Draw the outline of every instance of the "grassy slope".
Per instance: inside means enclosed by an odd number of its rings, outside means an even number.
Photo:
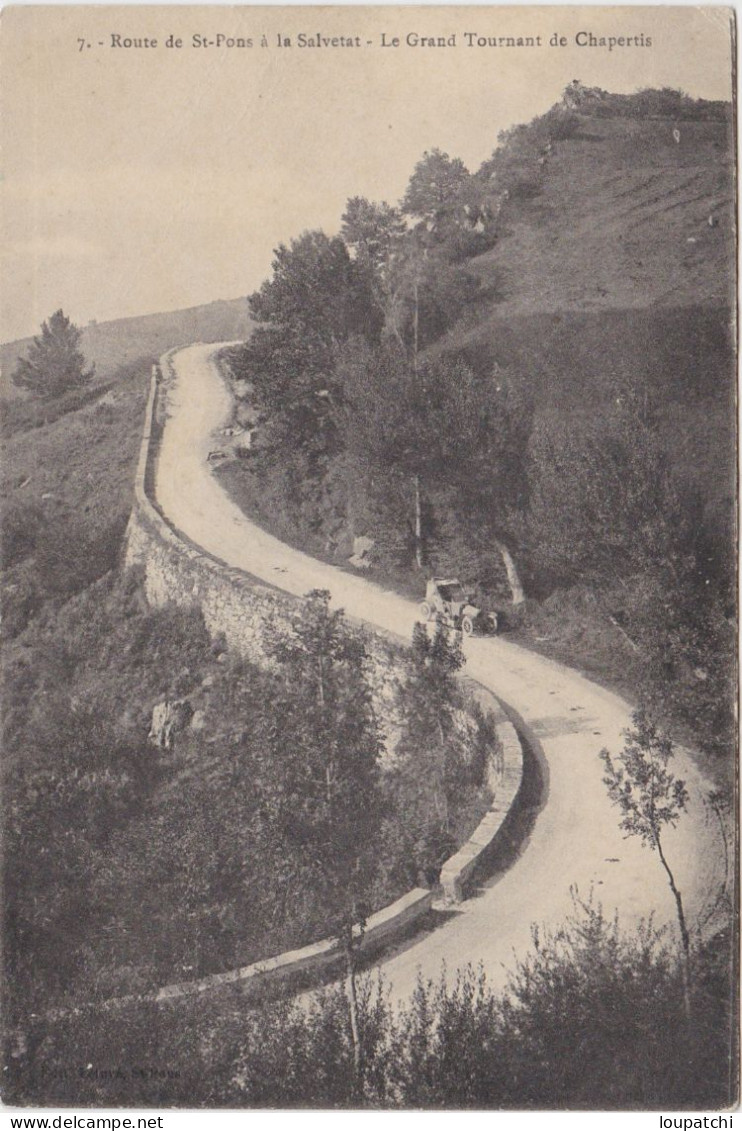
[[[85,329],[82,346],[87,358],[96,362],[99,379],[114,386],[101,399],[57,416],[58,404],[30,413],[39,425],[30,435],[25,431],[26,415],[15,430],[9,413],[0,491],[3,504],[37,502],[58,512],[88,516],[91,525],[105,519],[114,510],[129,510],[132,502],[133,478],[141,436],[142,416],[148,385],[150,365],[167,349],[196,340],[230,340],[248,333],[249,321],[245,300],[234,300],[183,311],[107,323]],[[28,346],[26,341],[0,347],[0,360],[5,368]],[[29,410],[39,407],[28,398]]]
[[[472,264],[485,284],[495,284],[503,297],[478,329],[484,332],[498,320],[536,312],[601,311],[645,308],[730,305],[733,300],[733,244],[732,139],[728,126],[717,122],[683,122],[680,143],[674,142],[672,120],[601,119],[581,116],[575,137],[556,142],[544,165],[542,189],[533,199],[509,201],[502,215],[502,234],[495,247]],[[715,216],[717,226],[709,227],[709,215]]]
[[[734,413],[733,340],[734,271],[733,147],[730,129],[721,122],[682,122],[680,144],[674,142],[672,120],[599,119],[581,115],[576,136],[556,142],[543,167],[540,191],[530,198],[508,200],[501,214],[499,239],[491,250],[466,264],[481,280],[485,296],[443,343],[443,348],[489,349],[503,366],[514,366],[534,389],[540,411],[565,413],[597,407],[610,393],[610,383],[621,376],[654,384],[665,401],[679,401],[704,433],[703,417],[709,412]],[[731,460],[728,431],[724,456]]]
[[[9,606],[27,605],[32,589],[36,606],[47,599],[44,590],[57,573],[61,582],[54,599],[64,588],[64,580],[90,553],[95,539],[106,540],[109,559],[123,530],[133,499],[133,484],[151,363],[166,349],[195,340],[230,340],[244,335],[250,327],[245,300],[234,300],[183,311],[116,321],[86,328],[82,344],[88,360],[96,361],[100,395],[92,388],[82,397],[75,394],[45,404],[32,397],[16,396],[5,402],[3,417],[3,464],[0,479],[4,538],[26,518],[40,522],[42,532],[37,552],[6,570],[6,595]],[[0,347],[0,360],[9,368],[28,343],[19,342]],[[20,622],[11,616],[5,627],[14,635]],[[7,368],[3,380],[10,384]]]
[[[119,376],[103,396],[44,421],[45,407],[36,427],[7,429],[0,487],[7,536],[9,512],[41,516],[35,547],[5,571],[6,633],[0,664],[5,683],[6,769],[22,763],[27,746],[17,740],[17,731],[31,735],[52,716],[48,698],[50,686],[64,707],[72,701],[101,708],[111,732],[144,746],[153,704],[170,693],[187,660],[185,646],[175,662],[135,601],[127,608],[119,585],[111,575],[101,576],[114,562],[131,505],[152,356],[133,363],[131,350],[143,346],[128,320],[105,328],[108,372]],[[216,690],[196,693],[193,701],[205,714],[204,731],[179,745],[183,766],[170,769],[176,777],[153,791],[144,814],[129,814],[126,836],[117,834],[106,849],[111,875],[125,876],[145,859],[143,844],[151,845],[147,822],[171,832],[169,790],[189,789],[195,780],[205,792],[224,752],[211,745],[224,729],[224,703],[214,704],[231,675],[207,651],[204,658],[196,655],[190,678],[198,689],[199,679],[210,676]],[[113,993],[120,992],[123,974],[153,985],[177,978],[184,971],[172,968],[167,944],[153,957],[151,939],[141,934],[141,908],[147,900],[134,897],[131,875],[122,887],[119,920],[128,946],[120,945],[110,962],[98,919],[89,929],[82,920],[73,940],[76,948],[91,945],[89,964]],[[317,905],[301,919],[273,922],[253,909],[253,933],[236,941],[241,948],[232,956],[222,939],[203,957],[203,972],[239,965],[328,933]],[[465,840],[481,818],[483,800],[472,791],[458,815],[460,840]],[[157,921],[161,939],[169,938],[168,918],[177,924],[179,908],[168,906],[165,888],[153,900],[151,923]],[[168,316],[170,339],[161,338],[156,350],[164,349],[177,333],[181,342],[200,335],[186,311],[179,332],[175,316]],[[230,338],[240,329],[228,319],[209,323],[215,340]],[[33,609],[28,617],[13,614],[28,592],[33,591]],[[104,535],[106,543],[98,568],[91,561],[95,540]],[[385,888],[378,893],[381,905],[400,895],[402,890]],[[219,812],[219,789],[215,785],[210,807]],[[80,641],[83,628],[92,635],[89,644]],[[110,652],[110,638],[116,638],[120,651]],[[53,667],[61,654],[67,666]],[[149,751],[154,766],[159,762],[157,752]],[[38,849],[47,833],[39,829]],[[100,618],[93,623],[91,604]]]
[[[131,509],[134,472],[141,439],[142,418],[148,387],[149,367],[146,363],[122,379],[117,388],[104,395],[103,402],[93,403],[34,430],[31,434],[19,431],[5,443],[0,493],[5,501],[37,502],[57,512],[88,516],[91,524],[105,520],[113,510]]]

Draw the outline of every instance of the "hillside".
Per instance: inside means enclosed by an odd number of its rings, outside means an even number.
[[[91,324],[84,328],[81,349],[89,361],[95,362],[97,377],[102,381],[110,380],[120,367],[129,366],[143,359],[156,358],[169,349],[197,341],[207,342],[238,339],[247,336],[250,324],[246,300],[239,299],[216,301],[206,305],[178,311],[160,313]],[[32,339],[24,339],[0,346],[0,396],[21,396],[12,382],[12,374],[19,356],[26,352]]]
[[[549,153],[543,152],[540,183],[530,198],[509,200],[500,215],[500,229],[495,247],[470,264],[485,285],[497,288],[496,314],[502,319],[534,312],[595,311],[730,304],[733,299],[733,155],[731,126],[715,121],[676,122],[670,118],[641,121],[628,118],[603,119],[575,113],[573,136],[552,143]]]
[[[609,97],[576,108],[564,102],[528,125],[513,127],[477,173],[455,170],[458,183],[415,228],[400,219],[407,256],[413,246],[430,271],[420,305],[426,364],[465,362],[478,374],[466,396],[483,397],[490,386],[493,360],[525,394],[509,413],[487,403],[494,425],[470,436],[480,455],[463,438],[466,420],[449,425],[445,381],[461,386],[461,373],[440,379],[446,409],[422,431],[420,464],[425,482],[421,537],[430,569],[459,572],[499,601],[508,600],[509,587],[491,539],[508,542],[530,598],[545,599],[555,587],[584,585],[585,571],[568,547],[585,542],[585,533],[547,531],[530,507],[535,483],[554,480],[539,444],[546,432],[575,470],[590,429],[603,431],[606,449],[617,440],[607,412],[620,402],[616,389],[643,389],[656,417],[653,426],[677,498],[672,537],[695,562],[694,576],[719,589],[719,607],[729,619],[732,567],[729,547],[735,522],[733,139],[727,106],[689,101],[681,113],[657,113],[632,95],[615,113]],[[410,560],[409,468],[394,465],[399,453],[391,443],[370,477],[367,444],[348,454],[326,389],[338,342],[367,328],[370,350],[359,388],[370,386],[378,307],[358,274],[355,314],[344,304],[360,251],[345,232],[346,245],[311,232],[294,243],[283,259],[284,282],[310,270],[312,290],[263,285],[261,326],[251,340],[243,371],[273,417],[254,451],[243,446],[220,469],[239,503],[287,540],[345,564],[356,536],[372,535],[377,545],[374,569],[409,591],[419,591],[420,575]],[[6,406],[4,431],[8,438],[5,505],[45,504],[60,531],[78,503],[77,477],[84,478],[93,449],[104,458],[104,440],[86,435],[102,414],[121,411],[133,436],[149,363],[176,345],[246,337],[253,324],[243,299],[86,327],[82,349],[98,366],[95,400],[107,389],[101,410],[77,397],[39,405],[17,396]],[[616,679],[635,659],[631,641],[601,619],[597,643],[579,625],[576,638],[566,612],[564,640],[548,618],[556,654]],[[648,614],[626,606],[626,576],[588,583],[624,617],[634,617],[639,640]],[[60,501],[48,499],[51,445],[72,453]],[[414,301],[401,276],[398,309],[386,311],[411,349]],[[395,431],[388,387],[381,382],[366,406],[385,405],[373,443]],[[110,542],[115,543],[129,506],[117,481]],[[618,497],[601,500],[602,513],[613,516],[623,502],[622,470],[610,482]],[[6,382],[25,341],[0,347]],[[23,625],[32,609],[29,587],[16,621]],[[665,518],[656,505],[644,518],[665,530]],[[478,467],[487,469],[473,497],[466,496]],[[499,428],[513,431],[499,449],[490,445]],[[433,472],[430,447],[441,441],[443,456]],[[423,421],[425,404],[399,414]],[[541,648],[545,636],[538,624],[529,642]],[[436,151],[433,160],[450,172],[454,163]],[[459,284],[467,276],[479,279],[479,289]],[[472,202],[486,222],[475,228]],[[26,448],[29,428],[43,429]],[[555,573],[548,553],[563,561]],[[706,670],[696,657],[689,670]]]
[[[726,408],[732,395],[733,318],[735,265],[734,154],[732,124],[724,120],[681,121],[676,118],[598,117],[587,108],[579,113],[558,107],[528,126],[519,127],[475,176],[494,196],[504,183],[512,186],[500,203],[492,247],[464,264],[480,283],[480,298],[437,347],[448,349],[488,347],[501,365],[522,370],[541,402],[565,405],[603,399],[605,382],[622,376],[651,381],[666,396],[705,396],[723,391]]]
[[[206,1019],[202,1033],[146,1006],[50,1019],[45,1011],[233,968],[325,935],[326,886],[310,887],[306,832],[283,802],[302,794],[311,747],[351,750],[364,721],[363,688],[337,681],[348,713],[341,729],[328,728],[323,678],[317,709],[316,653],[298,646],[286,672],[260,672],[209,637],[200,609],[149,608],[138,572],[121,569],[152,362],[166,350],[193,342],[250,339],[223,359],[236,379],[235,428],[224,428],[209,464],[244,510],[286,542],[420,600],[429,575],[460,576],[484,607],[502,614],[493,648],[505,699],[529,728],[528,761],[541,763],[507,832],[506,856],[543,837],[555,877],[571,860],[555,849],[553,803],[590,812],[604,830],[585,762],[618,736],[618,717],[603,718],[603,692],[510,650],[507,637],[647,704],[658,724],[695,749],[703,772],[718,788],[707,819],[735,838],[736,663],[733,144],[723,105],[670,116],[648,112],[640,96],[606,96],[593,106],[562,106],[505,136],[496,155],[473,175],[437,150],[421,173],[451,173],[449,194],[429,175],[436,207],[391,209],[356,198],[356,221],[335,238],[309,231],[283,248],[251,308],[244,299],[85,327],[81,348],[98,367],[94,388],[41,400],[13,389],[10,374],[29,340],[0,346],[3,391],[2,656],[6,891],[5,979],[11,1093],[28,1103],[58,1077],[59,1102],[120,1100],[118,1063],[168,1064],[168,1073],[136,1069],[131,1087],[142,1102],[245,1103],[245,999]],[[426,635],[410,650],[427,704],[409,694],[395,705],[401,729],[380,832],[366,837],[380,866],[375,894],[380,904],[436,871],[466,820],[488,802],[445,729],[461,708],[445,694],[457,657],[439,634],[437,672]],[[728,1067],[731,953],[729,928],[714,939],[717,963],[698,950],[694,1025],[680,1012],[680,983],[651,980],[646,993],[622,976],[611,984],[631,988],[627,1007],[646,1030],[650,1067],[637,1073],[657,1103],[657,1081],[710,1079]],[[515,1058],[507,1072],[490,1057],[486,1079],[531,1081],[534,1058],[510,1006],[502,1049]],[[270,1019],[255,1048],[298,1048],[299,1071],[270,1066],[257,1080],[303,1080],[310,1062],[298,1027],[286,1038]],[[169,703],[193,712],[170,748],[149,739],[154,710]],[[672,1075],[651,1060],[658,1033],[686,1026],[699,1044],[675,1043]],[[338,1063],[317,1013],[323,1079],[339,1080]],[[476,947],[496,919],[477,898],[470,935]],[[548,1009],[587,1027],[581,1001]],[[522,684],[533,695],[534,719],[507,693]],[[601,1087],[623,1053],[610,1047],[598,1066]],[[600,868],[613,873],[624,850],[600,849]],[[607,963],[588,954],[590,968],[614,970],[616,950],[607,935]],[[85,1093],[67,1068],[91,1059]],[[516,604],[507,556],[521,576],[526,599]],[[175,496],[189,480],[176,458],[170,466]],[[544,1060],[543,1018],[532,1025],[535,1055]],[[286,840],[265,826],[273,811],[281,812]],[[229,527],[206,507],[211,526],[226,539]],[[713,915],[734,921],[721,891]],[[329,638],[310,610],[300,623]],[[586,905],[585,938],[601,922]]]
[[[418,160],[398,207],[349,197],[337,239],[312,231],[292,240],[249,305],[258,323],[248,343],[231,358],[238,390],[247,388],[262,417],[256,444],[237,447],[218,469],[238,503],[286,541],[354,568],[356,539],[372,543],[366,567],[382,582],[420,593],[423,575],[459,575],[502,612],[503,626],[531,645],[652,702],[653,708],[725,766],[733,736],[735,459],[734,154],[731,106],[664,89],[616,95],[573,81],[549,112],[501,134],[490,158],[472,174],[456,156],[430,149]]]
[[[494,357],[501,366],[518,373],[535,398],[537,416],[563,416],[595,409],[615,393],[616,382],[644,384],[661,406],[669,458],[686,480],[697,482],[705,503],[726,530],[731,529],[734,503],[735,382],[734,377],[735,230],[733,129],[728,120],[683,120],[679,117],[599,117],[589,105],[553,123],[555,111],[515,131],[517,146],[506,140],[499,158],[484,164],[477,177],[496,187],[514,164],[522,178],[500,208],[494,246],[463,264],[481,283],[480,297],[435,348]],[[551,116],[549,131],[542,125]]]

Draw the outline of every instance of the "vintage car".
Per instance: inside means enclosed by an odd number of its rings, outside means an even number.
[[[497,631],[497,614],[493,612],[486,612],[472,603],[472,597],[463,587],[459,580],[433,577],[427,581],[425,598],[420,605],[420,613],[425,621],[435,621],[462,632],[466,635],[493,633]]]

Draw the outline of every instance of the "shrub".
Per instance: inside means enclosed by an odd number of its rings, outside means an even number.
[[[4,640],[12,640],[24,631],[32,618],[42,608],[43,598],[39,591],[36,573],[29,561],[24,563],[11,574],[7,574],[0,595],[2,614],[2,635]]]
[[[7,569],[22,561],[34,552],[40,532],[44,524],[44,510],[36,503],[12,499],[3,511],[0,541],[0,562],[3,569]]]
[[[36,546],[36,564],[41,585],[51,595],[66,597],[79,592],[101,577],[117,565],[122,541],[128,518],[127,514],[119,513],[98,529],[79,519],[66,517],[48,525]]]
[[[363,1083],[360,1095],[354,1089],[353,1049],[343,988],[335,986],[313,995],[308,1001],[245,1005],[244,998],[198,999],[69,1017],[62,1022],[30,1021],[27,1039],[15,1039],[22,1052],[9,1059],[8,1094],[14,1102],[95,1102],[102,1106],[139,1102],[218,1106],[342,1108],[349,1107],[499,1109],[602,1109],[695,1107],[716,1109],[734,1104],[738,1085],[734,1071],[734,992],[729,975],[732,950],[729,935],[719,936],[698,955],[691,1028],[684,1024],[681,980],[673,958],[650,923],[627,934],[592,901],[579,902],[563,928],[550,932],[534,930],[532,951],[517,962],[505,992],[494,994],[482,970],[469,967],[433,980],[420,980],[410,999],[392,1006],[390,991],[381,979],[364,978],[359,984],[358,1016],[363,1045]],[[167,1069],[167,1078],[148,1079],[126,1071],[127,1065],[147,1063],[150,1058]],[[121,1074],[56,1072],[76,1063],[123,1067]]]

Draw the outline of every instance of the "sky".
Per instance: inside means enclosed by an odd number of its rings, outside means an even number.
[[[3,286],[0,298],[0,342],[30,335],[60,305],[79,325],[247,295],[269,274],[273,248],[312,227],[337,232],[346,200],[355,194],[396,203],[422,153],[437,146],[474,169],[493,152],[500,130],[545,112],[572,79],[623,93],[650,86],[678,86],[694,96],[716,99],[732,97],[728,8],[448,8],[126,7],[10,7],[2,12],[2,200]],[[485,37],[541,35],[541,47],[468,46],[466,32]],[[362,47],[298,46],[299,33],[361,38]],[[579,30],[601,37],[633,37],[631,46],[576,46]],[[445,48],[407,44],[408,35],[454,38]],[[253,48],[214,44],[219,35],[253,39]],[[157,47],[113,46],[126,40],[158,39]],[[168,34],[183,40],[182,48],[165,47]],[[566,38],[566,46],[548,46],[553,33]],[[278,35],[292,38],[292,47],[278,47]],[[194,34],[215,45],[193,47]],[[639,35],[652,38],[652,47],[637,45]]]

